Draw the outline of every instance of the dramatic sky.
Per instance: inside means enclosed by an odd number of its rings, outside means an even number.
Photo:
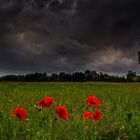
[[[83,71],[86,69],[90,69],[112,74],[121,74],[125,73],[129,70],[131,70],[139,72],[140,68],[137,62],[137,52],[139,48],[140,28],[140,0],[0,0],[0,74],[7,74],[35,72],[44,72],[50,73],[63,71],[68,72],[79,71]]]

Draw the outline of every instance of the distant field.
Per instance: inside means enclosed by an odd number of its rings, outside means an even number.
[[[132,83],[0,83],[0,140],[39,140],[122,140],[140,140],[140,84],[136,83],[130,84]],[[102,113],[103,117],[100,121],[86,120],[83,117],[83,113],[87,108],[86,98],[90,95],[94,95],[102,102],[102,106],[98,108]],[[55,105],[54,105],[48,109],[43,109],[41,113],[36,106],[36,102],[49,95],[55,99]],[[69,114],[69,120],[65,121],[58,119],[56,121],[56,116],[54,113],[54,109],[59,105],[63,105],[68,108]],[[27,111],[28,115],[26,121],[20,122],[18,118],[11,118],[12,114],[12,110],[16,107],[24,107]],[[94,112],[95,108],[93,107],[88,109],[88,111]]]

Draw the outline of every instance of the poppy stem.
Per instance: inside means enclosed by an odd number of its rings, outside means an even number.
[[[41,115],[43,120],[45,120],[45,119],[42,109],[41,111]]]
[[[45,123],[46,125],[47,123],[45,117],[43,113],[43,110],[41,110],[41,114],[42,118]]]

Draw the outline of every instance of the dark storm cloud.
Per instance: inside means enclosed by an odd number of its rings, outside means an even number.
[[[99,0],[33,0],[11,0],[0,0],[0,53],[1,51],[0,60],[0,71],[9,73],[12,72],[22,72],[43,71],[52,72],[69,71],[67,72],[83,70],[87,68],[92,69],[96,69],[100,71],[112,73],[123,73],[130,69],[138,71],[137,59],[138,41],[140,30],[140,20],[139,16],[140,10],[140,1],[138,0]]]

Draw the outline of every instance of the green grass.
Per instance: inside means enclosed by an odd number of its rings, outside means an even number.
[[[137,83],[122,83],[118,84],[114,83],[0,83],[0,140],[39,140],[139,140],[140,138],[140,85]],[[96,122],[92,120],[84,120],[83,113],[87,109],[86,98],[90,95],[94,95],[102,102],[102,106],[98,109],[102,112],[103,117],[101,121]],[[42,114],[35,105],[37,101],[39,101],[48,95],[53,97],[55,100],[55,104],[49,109],[43,109]],[[54,109],[59,105],[63,105],[67,107],[69,112],[69,120],[65,121],[58,119],[56,121],[56,117],[54,113]],[[18,118],[11,118],[12,114],[12,110],[16,107],[25,107],[28,113],[27,120],[21,123]],[[93,107],[88,109],[89,111],[94,112],[95,108]]]

